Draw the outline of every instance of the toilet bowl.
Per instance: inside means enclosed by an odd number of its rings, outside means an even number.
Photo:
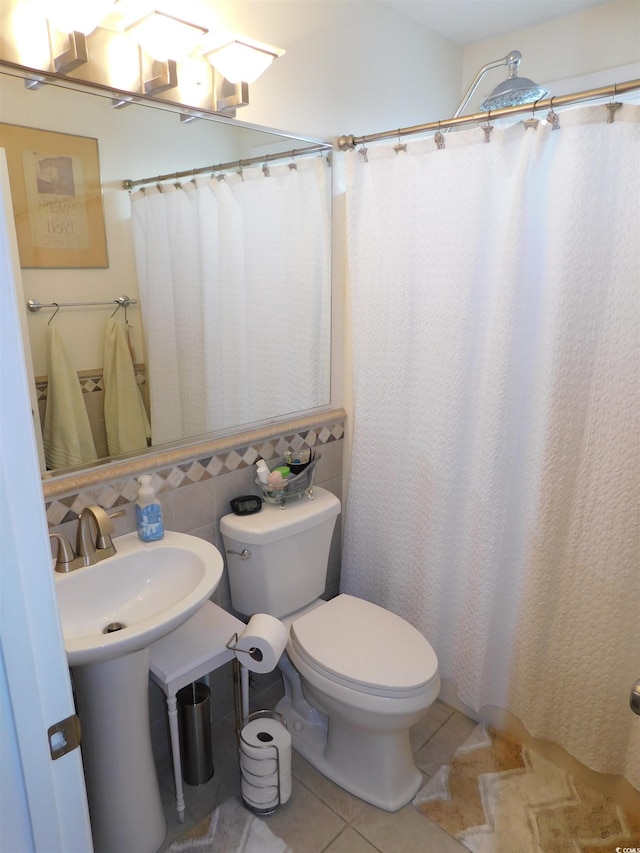
[[[439,694],[440,682],[436,655],[426,638],[402,618],[370,602],[343,593],[326,602],[320,598],[325,588],[330,544],[340,506],[339,500],[327,490],[315,487],[312,500],[303,499],[284,508],[265,504],[260,512],[249,516],[226,515],[219,521],[227,558],[232,606],[247,617],[260,612],[280,618],[289,628],[289,641],[278,664],[286,691],[275,710],[286,718],[293,748],[329,779],[360,798],[380,808],[394,812],[408,803],[421,787],[422,779],[411,754],[409,729],[418,722]]]
[[[423,780],[413,760],[409,732],[437,697],[440,687],[437,658],[427,640],[406,621],[375,604],[347,595],[340,595],[291,622],[287,654],[290,664],[282,660],[280,666],[286,682],[299,676],[302,692],[290,688],[275,709],[287,719],[294,748],[327,777],[355,795],[385,810],[394,811],[406,805],[421,787]],[[309,714],[308,704],[317,714]]]

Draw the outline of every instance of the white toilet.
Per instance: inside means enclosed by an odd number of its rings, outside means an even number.
[[[225,546],[233,608],[247,617],[262,611],[279,618],[290,627],[288,645],[278,665],[284,677],[285,695],[275,709],[286,718],[294,748],[324,775],[361,799],[392,812],[409,803],[422,785],[422,776],[414,764],[408,730],[419,721],[440,691],[437,657],[427,640],[407,621],[376,605],[343,593],[327,603],[318,597],[324,593],[331,540],[341,501],[324,489],[315,487],[312,500],[305,498],[287,505],[285,509],[265,503],[259,513],[245,516],[227,515],[219,521]]]

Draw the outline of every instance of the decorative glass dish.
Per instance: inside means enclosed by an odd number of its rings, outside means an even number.
[[[299,474],[291,474],[280,483],[264,484],[256,476],[255,481],[260,488],[264,501],[284,508],[287,502],[305,497],[312,498],[314,476],[316,466],[321,457],[320,453],[313,458]],[[276,462],[270,470],[287,463],[281,460]]]

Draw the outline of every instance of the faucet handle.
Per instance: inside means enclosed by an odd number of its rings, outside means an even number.
[[[115,531],[114,525],[112,524],[111,519],[125,516],[126,514],[124,509],[111,513],[105,513],[107,521],[101,520],[98,529],[98,533],[96,541],[96,548],[100,550],[103,549],[113,548],[111,536]]]
[[[64,534],[56,533],[51,533],[48,537],[56,543],[56,560],[55,571],[60,572],[68,572],[72,570],[72,562],[76,559],[76,555],[72,546]]]

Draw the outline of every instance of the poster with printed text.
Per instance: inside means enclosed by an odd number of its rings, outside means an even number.
[[[0,123],[0,144],[6,151],[21,267],[108,267],[97,144],[95,139]]]

